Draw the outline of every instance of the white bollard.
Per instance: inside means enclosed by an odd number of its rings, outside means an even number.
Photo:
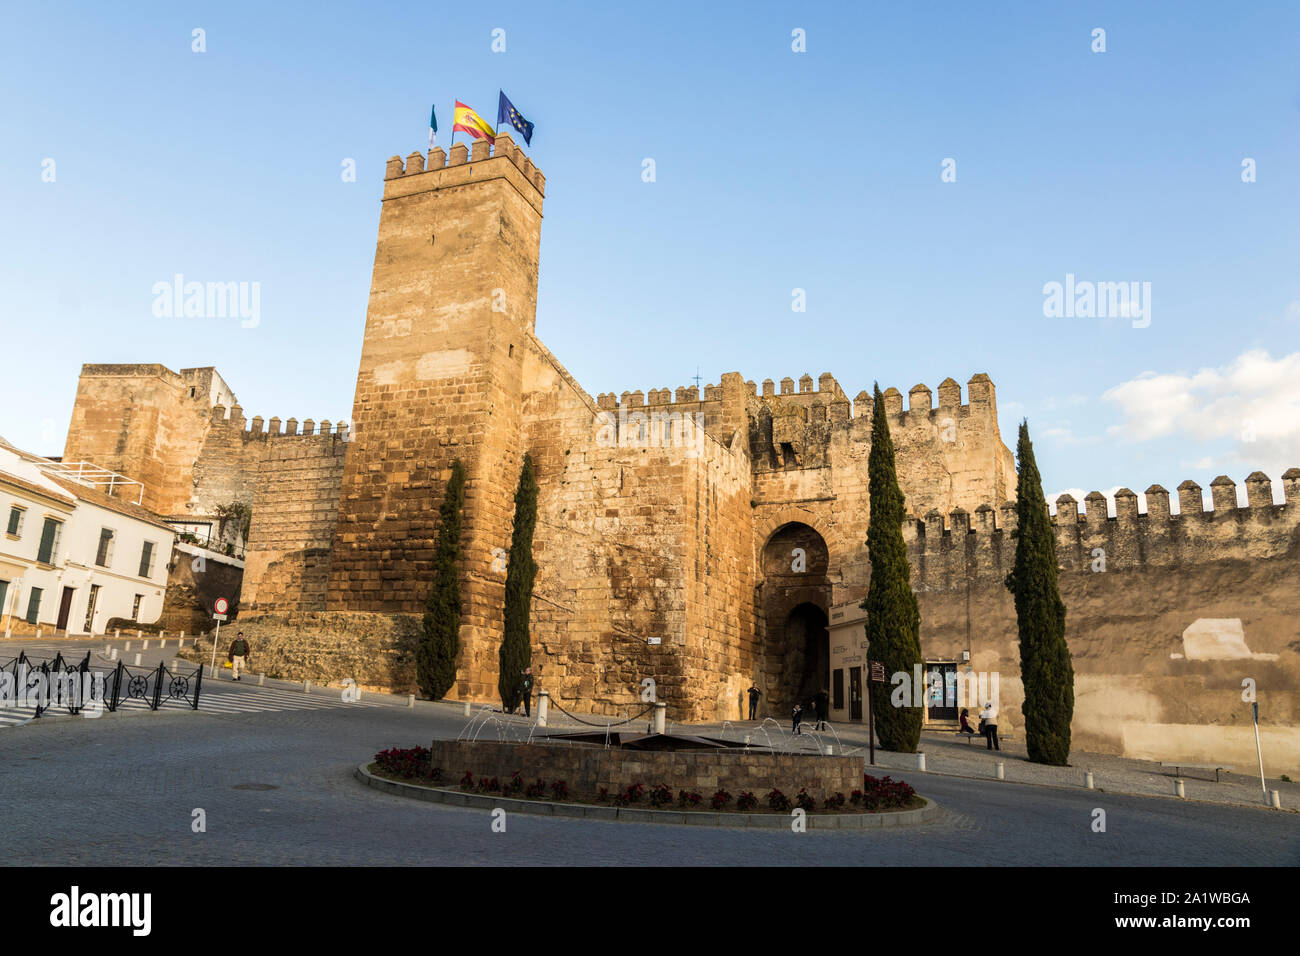
[[[1094,777],[1092,772],[1088,771],[1085,775],[1085,787],[1090,790],[1094,789]]]
[[[1185,798],[1185,789],[1183,780],[1180,778],[1175,780],[1175,795],[1180,798]]]
[[[38,626],[36,632],[36,638],[39,642],[42,636],[42,628]]]
[[[112,648],[110,656],[110,660],[118,660],[118,648]]]
[[[108,655],[111,651],[111,645],[106,643],[104,651],[104,654]]]
[[[1280,800],[1280,794],[1278,790],[1275,789],[1270,791],[1271,797],[1271,807],[1275,809],[1281,809]]]
[[[471,705],[469,701],[464,701],[463,715],[468,718],[471,714]]]
[[[166,639],[162,639],[159,643],[159,647],[161,648],[165,648],[166,644]]]
[[[264,686],[265,674],[263,673],[259,673],[258,678],[258,687]]]
[[[145,639],[141,648],[147,650],[149,646],[149,639]]]
[[[409,694],[408,699],[407,708],[413,708],[415,703],[415,694]]]
[[[539,691],[538,714],[537,723],[539,727],[547,727],[549,712],[549,691],[545,690]]]
[[[137,639],[143,638],[142,637],[142,630],[138,629],[137,632]]]
[[[120,640],[120,629],[114,629],[114,640]]]
[[[134,663],[137,667],[141,665],[141,659],[142,655],[140,653],[136,653]]]
[[[219,671],[217,666],[214,664],[210,666],[210,679],[219,679]]]
[[[311,680],[304,680],[304,693],[309,695],[311,688]]]
[[[182,630],[179,635],[179,646],[183,647],[185,638],[185,631]]]
[[[123,650],[128,652],[131,648],[131,643],[129,640],[125,642]]]
[[[919,772],[926,772],[926,756],[924,752],[917,753],[917,768]]]
[[[654,732],[661,735],[665,733],[666,707],[666,703],[660,702],[656,702],[654,716]]]
[[[828,757],[833,755],[833,745],[826,745],[825,749],[825,753]]]
[[[997,762],[995,767],[996,771],[996,779],[1001,780],[1005,780],[1005,766],[1002,761]]]
[[[171,670],[174,672],[178,670],[178,660],[173,658],[171,665]]]

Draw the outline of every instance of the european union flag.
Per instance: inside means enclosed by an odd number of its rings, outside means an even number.
[[[514,128],[524,139],[526,144],[531,145],[531,136],[535,125],[528,121],[515,109],[510,101],[503,92],[500,92],[498,118],[497,122],[498,127],[504,123]]]

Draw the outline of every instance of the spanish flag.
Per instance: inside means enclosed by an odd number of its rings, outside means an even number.
[[[459,101],[455,102],[453,132],[458,131],[464,132],[475,138],[485,139],[490,143],[495,144],[495,132],[492,126],[477,114],[473,109]]]

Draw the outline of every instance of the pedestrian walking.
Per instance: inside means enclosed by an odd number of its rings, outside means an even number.
[[[800,735],[800,720],[802,709],[801,704],[797,703],[793,705],[792,714],[792,732],[796,735]]]
[[[531,697],[534,680],[531,665],[524,670],[522,677],[522,700],[526,717],[530,717]]]
[[[237,681],[241,680],[241,674],[250,650],[249,644],[245,639],[242,631],[239,631],[235,640],[231,643],[228,653],[228,658],[231,663],[233,680]]]
[[[816,729],[823,731],[827,729],[827,722],[829,711],[829,695],[823,690],[818,692],[814,699],[814,706],[817,720]]]
[[[757,719],[757,706],[761,693],[755,685],[751,683],[751,687],[747,690],[749,703],[748,719],[752,721]]]
[[[987,702],[985,710],[980,713],[981,724],[987,741],[987,750],[1000,750],[997,728],[997,720],[998,712],[991,702]]]

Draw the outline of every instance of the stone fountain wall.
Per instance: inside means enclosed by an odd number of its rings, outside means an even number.
[[[648,790],[658,784],[699,793],[706,799],[721,788],[735,796],[747,790],[761,797],[774,787],[792,797],[803,787],[819,801],[835,793],[849,794],[863,785],[864,762],[861,757],[761,753],[736,750],[679,751],[645,751],[585,745],[432,740],[432,765],[442,770],[442,781],[453,786],[469,770],[476,781],[483,776],[500,778],[504,782],[517,770],[527,783],[541,778],[548,787],[555,780],[565,780],[570,794],[578,799],[594,799],[603,786],[611,795],[639,782]]]

